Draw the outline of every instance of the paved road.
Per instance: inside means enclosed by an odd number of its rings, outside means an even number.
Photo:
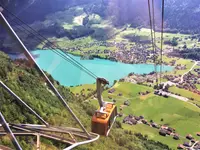
[[[199,141],[197,141],[191,146],[191,150],[195,150],[194,147]]]
[[[173,97],[177,99],[188,103],[198,108],[199,108],[197,105],[190,102],[189,103],[189,99],[185,97],[180,96],[173,94],[160,90],[159,89],[159,94],[161,91],[163,95],[167,95]]]
[[[194,65],[190,68],[191,69],[186,72],[181,76],[181,80],[180,83],[184,82],[183,81],[184,76],[194,69],[194,68],[199,62],[200,61],[195,61]],[[165,85],[163,87],[164,89],[167,84],[171,86],[175,85],[176,87],[176,83],[169,81],[161,83]]]
[[[176,99],[186,102],[189,100],[188,98],[180,96],[173,94],[171,94],[171,93],[160,90],[159,89],[159,94],[161,91],[162,95],[165,95],[176,98]]]

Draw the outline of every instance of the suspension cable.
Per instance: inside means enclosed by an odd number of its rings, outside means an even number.
[[[26,26],[34,32],[36,33],[34,34],[32,33],[27,29],[26,29],[22,26],[25,30],[29,32],[29,33],[34,35],[36,36],[39,35],[38,36],[42,37],[39,39],[42,40],[40,39],[47,41],[47,43],[48,43],[54,46],[53,48],[51,45],[51,48],[55,49],[55,48],[60,50],[64,53],[59,53],[64,56],[66,55],[67,57],[65,58],[69,60],[70,57],[71,61],[71,64],[73,61],[73,63],[76,67],[81,66],[78,68],[84,71],[91,76],[96,79],[97,77],[94,73],[89,70],[81,64],[78,62],[66,52],[61,48],[57,46],[45,37],[39,33],[34,29],[23,21],[18,17],[7,9],[3,7],[2,8],[4,9],[16,19]],[[77,65],[74,64],[76,63]],[[38,34],[36,35],[35,34],[36,34]]]
[[[163,53],[162,55],[163,51],[163,39],[164,25],[164,10],[165,12],[164,8],[165,4],[164,5],[164,0],[162,0],[162,19],[161,32],[161,51],[160,49],[161,56],[161,60],[160,64],[161,62],[160,67],[160,82],[161,84],[162,74],[162,61],[163,57],[162,59]]]
[[[54,53],[61,57],[65,60],[67,61],[81,70],[85,71],[84,68],[81,67],[72,61],[73,60],[67,59],[69,58],[65,55],[66,54],[59,51],[53,47],[52,46],[49,42],[45,43],[45,41],[33,33],[28,30],[23,26],[19,24],[20,23],[14,21],[13,19],[12,22],[14,22],[15,28],[16,28],[22,32],[26,31],[29,33],[26,33],[27,35],[30,34],[35,36],[36,38],[37,39],[33,38],[33,40],[35,40],[37,42],[43,43],[44,46],[45,44],[52,49],[49,49]],[[86,72],[86,73],[96,79],[96,75],[95,77],[94,75],[89,73],[90,72]],[[16,26],[16,24],[18,25],[20,26]],[[22,28],[25,30],[20,29]]]
[[[30,60],[35,64],[36,68],[44,77],[47,81],[47,82],[51,88],[55,93],[56,95],[63,104],[68,111],[69,111],[72,116],[80,126],[82,129],[86,134],[89,139],[91,139],[90,135],[78,118],[69,106],[57,89],[55,87],[53,84],[44,72],[37,63],[32,56],[23,43],[12,28],[1,12],[0,13],[1,18],[2,23],[8,31],[9,34],[10,32],[11,37],[13,37],[19,44],[24,51],[25,54],[29,59]]]
[[[156,82],[156,83],[158,87],[158,82],[157,67],[157,51],[156,40],[156,36],[155,31],[156,33],[155,24],[155,9],[154,0],[152,0],[152,6],[153,20],[153,32],[154,30],[153,34],[154,33],[153,37],[154,35],[154,49],[155,47],[154,54],[155,59],[154,57],[155,60],[155,65],[156,63],[155,68]]]
[[[153,35],[153,29],[152,20],[151,13],[150,0],[148,0],[148,6],[149,18],[150,24],[151,36],[151,40],[153,51],[153,56],[154,68],[156,76],[156,81],[157,79],[157,74],[156,71],[157,73],[156,64],[156,60],[155,53],[156,55],[155,44],[155,38],[154,40],[155,36]],[[154,34],[155,34],[155,28],[154,30]],[[154,15],[153,13],[153,17],[154,19]],[[153,5],[152,8],[154,7]],[[154,14],[154,11],[153,12]],[[154,24],[154,21],[153,22]]]
[[[31,34],[35,36],[39,41],[39,42],[44,44],[45,45],[46,45],[51,48],[50,50],[58,55],[64,59],[69,62],[73,65],[80,69],[81,70],[82,70],[89,75],[95,79],[98,77],[92,72],[83,66],[74,59],[66,52],[60,48],[58,47],[54,44],[48,40],[47,40],[43,38],[41,38],[25,28],[25,27],[22,26],[22,28],[23,28]],[[47,43],[44,42],[47,41]],[[59,49],[60,51],[57,50]],[[43,41],[44,40],[46,41]],[[71,60],[72,59],[74,60]]]

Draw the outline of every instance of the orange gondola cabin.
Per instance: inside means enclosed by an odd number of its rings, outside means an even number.
[[[92,118],[92,132],[107,136],[108,135],[113,123],[114,123],[117,115],[117,108],[114,104],[108,103],[107,103],[104,111],[99,110],[95,112],[95,113]]]
[[[97,91],[97,96],[100,106],[99,110],[95,111],[95,112],[92,118],[92,132],[102,135],[108,136],[110,130],[113,124],[114,123],[117,116],[117,108],[115,104],[113,103],[108,102],[104,102],[101,98],[101,91],[98,92],[98,90]],[[97,89],[98,89],[99,89],[98,82],[100,86],[102,82],[102,79],[98,79],[101,81],[97,81]]]

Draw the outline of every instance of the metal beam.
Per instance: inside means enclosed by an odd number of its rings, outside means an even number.
[[[71,109],[62,96],[54,86],[53,84],[44,72],[37,63],[32,56],[26,47],[17,35],[8,22],[1,12],[0,13],[0,22],[5,28],[10,35],[14,39],[18,42],[19,45],[21,50],[23,50],[23,52],[27,58],[28,58],[30,62],[34,64],[36,68],[44,77],[49,85],[51,89],[52,90],[54,91],[58,98],[63,104],[67,110],[71,113],[72,117],[75,119],[82,129],[86,134],[90,140],[90,135],[78,118]]]
[[[24,106],[33,114],[42,122],[47,126],[49,126],[49,124],[44,120],[43,119],[39,114],[38,114],[29,106],[22,100],[21,99],[20,97],[19,97],[8,87],[0,80],[0,86],[3,88],[10,94],[14,97],[16,98],[16,100]]]
[[[97,78],[96,82],[97,96],[98,102],[100,106],[100,108],[103,107],[103,102],[102,97],[101,93],[102,95],[102,88],[101,81]]]
[[[102,78],[97,78],[96,81],[97,96],[98,101],[100,106],[100,108],[104,107],[104,103],[105,103],[102,98],[102,96],[103,86],[101,85],[105,85],[104,86],[107,84],[109,84],[109,83],[106,79]]]
[[[22,150],[22,149],[14,135],[8,124],[4,118],[3,114],[0,112],[0,122],[2,125],[4,129],[8,134],[8,135],[16,149],[18,150]]]
[[[16,136],[35,136],[38,134],[34,132],[16,132],[16,131],[12,133]],[[4,136],[8,134],[5,132],[0,132],[0,136]]]
[[[40,134],[38,132],[37,137],[37,145],[36,143],[37,147],[37,148],[35,149],[40,150]]]

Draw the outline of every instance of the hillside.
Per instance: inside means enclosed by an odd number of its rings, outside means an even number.
[[[0,52],[0,79],[3,81],[17,94],[28,104],[33,108],[48,122],[52,125],[66,126],[76,126],[73,121],[69,120],[70,116],[68,113],[58,101],[56,97],[50,93],[45,84],[43,79],[42,79],[34,68],[27,67],[28,63],[23,60],[14,62],[4,53]],[[131,131],[127,130],[123,130],[121,127],[121,123],[118,122],[114,128],[113,128],[109,137],[101,137],[98,141],[91,144],[86,145],[77,148],[78,150],[89,149],[119,149],[130,150],[135,149],[142,150],[146,149],[150,150],[157,149],[168,149],[167,146],[155,141],[149,140],[141,136],[134,135]],[[17,103],[10,95],[1,88],[0,89],[0,109],[8,122],[19,123],[39,123],[34,116],[33,116],[20,106]],[[91,104],[80,103],[81,98],[77,99],[73,95],[68,88],[61,86],[51,78],[55,85],[64,96],[66,100],[86,127],[90,130],[90,119],[95,109]],[[35,145],[34,139],[21,137],[20,139],[20,143],[25,150],[34,149]],[[42,146],[46,149],[59,149],[66,146],[52,141],[42,139]],[[0,143],[11,146],[9,139],[5,137],[0,137]]]
[[[143,0],[122,0],[124,1],[116,0],[97,0],[93,1],[89,0],[71,0],[67,1],[63,0],[57,0],[56,2],[53,0],[9,0],[3,0],[1,3],[13,12],[17,14],[20,18],[24,19],[28,23],[32,23],[35,21],[40,21],[44,20],[47,15],[51,13],[55,13],[57,11],[61,11],[72,6],[76,6],[84,4],[88,5],[87,9],[89,13],[96,13],[105,19],[110,18],[115,26],[120,26],[126,24],[131,24],[134,26],[145,26],[143,27],[149,26],[148,12],[147,1]],[[194,1],[186,0],[165,0],[165,28],[169,28],[170,30],[180,32],[178,31],[185,32],[194,32],[199,33],[199,22],[198,22],[200,14],[200,4],[198,0],[192,0]],[[161,15],[161,0],[155,0],[156,26],[160,29]],[[30,15],[33,17],[26,17]],[[37,11],[33,10],[37,9]]]
[[[91,0],[78,0],[80,1],[74,0],[52,0],[1,0],[0,4],[1,4],[11,11],[16,14],[26,22],[28,23],[32,23],[36,21],[44,20],[46,15],[65,9],[67,7],[91,2]],[[33,17],[27,17],[31,15]],[[35,11],[36,10],[38,11]]]
[[[199,0],[191,0],[193,1],[187,0],[166,0],[166,13],[165,17],[166,17],[165,21],[167,25],[168,28],[182,30],[183,33],[188,31],[191,32],[199,33],[200,31],[200,27],[199,29],[200,24],[198,20],[200,19],[200,4]]]
[[[161,53],[161,34],[160,30],[161,20],[161,0],[155,0],[155,26],[156,24],[155,38],[156,52],[153,51],[151,40],[151,31],[149,28],[149,18],[147,0],[35,0],[0,0],[0,6],[2,4],[12,12],[49,40],[40,39],[30,32],[30,28],[22,27],[23,23],[16,19],[8,18],[8,12],[3,12],[11,25],[30,52],[35,50],[48,52],[52,48],[60,49],[69,54],[80,56],[81,61],[92,61],[97,58],[106,59],[127,65],[133,64],[136,65],[144,64],[146,66],[155,63],[153,58],[156,54],[157,60],[156,64],[162,64],[162,66],[173,67],[172,71],[167,71],[159,74],[160,69],[157,68],[158,73],[152,72],[149,74],[136,74],[132,69],[117,82],[113,76],[114,84],[114,92],[109,92],[110,88],[104,91],[103,96],[105,100],[115,102],[120,113],[109,137],[102,137],[96,142],[75,148],[78,150],[99,150],[103,149],[120,150],[161,150],[176,149],[178,144],[191,141],[186,138],[186,135],[191,134],[198,143],[200,141],[198,134],[200,127],[200,102],[199,98],[200,94],[200,63],[197,61],[200,60],[200,0],[165,0],[165,17],[163,39],[163,50]],[[21,52],[16,42],[11,39],[0,24],[0,79],[7,85],[49,123],[53,126],[64,126],[77,127],[76,123],[55,96],[49,89],[44,80],[30,63],[23,59],[11,60],[7,54],[14,57]],[[96,87],[96,84],[86,85],[64,87],[61,80],[55,81],[52,76],[48,74],[50,79],[66,100],[86,128],[90,131],[91,125],[91,117],[96,109],[99,107],[95,98],[91,96]],[[41,123],[25,109],[20,105],[6,92],[0,88],[0,110],[8,121],[14,123],[31,123],[36,124]],[[42,138],[42,149],[56,150],[62,149],[68,145],[56,141],[48,140]],[[23,148],[29,150],[36,149],[36,138],[19,137],[19,141]],[[62,64],[59,57],[58,61],[53,61],[46,64],[51,66],[43,69],[49,72],[49,68],[59,75],[64,74],[63,70],[59,71],[55,70],[55,66]],[[163,126],[175,130],[162,137],[159,133]],[[8,137],[0,137],[0,145],[12,146]],[[167,85],[166,91],[168,95],[161,93],[156,94],[156,90],[163,87],[162,83]],[[130,122],[122,121],[128,116],[132,116],[135,120],[137,124],[132,126]],[[73,74],[70,69],[70,73],[75,81],[82,77],[80,73]],[[160,86],[156,85],[157,75],[160,75]],[[109,64],[103,64],[102,67],[93,67],[100,70],[105,68]],[[173,138],[176,132],[179,137],[178,141]],[[122,72],[121,68],[110,66],[118,71]],[[42,55],[33,53],[35,58],[40,57]],[[50,60],[50,56],[46,54],[44,57]],[[144,118],[137,121],[136,116]],[[68,73],[67,66],[64,64],[66,73]],[[89,65],[88,69],[93,72],[90,68],[93,65]],[[110,69],[110,74],[115,75]],[[168,85],[169,81],[173,85]],[[157,127],[152,126],[155,123]],[[147,123],[143,122],[146,119]],[[65,80],[66,76],[62,78]]]
[[[146,54],[147,50],[151,49],[149,23],[147,3],[143,0],[140,1],[136,0],[126,0],[122,1],[114,0],[105,1],[99,0],[92,1],[88,0],[74,1],[76,0],[68,1],[67,3],[62,0],[59,0],[54,8],[55,1],[28,1],[21,6],[21,1],[16,1],[13,3],[17,5],[13,6],[10,0],[9,3],[4,2],[8,9],[15,13],[37,31],[62,48],[68,50],[67,48],[72,48],[71,53],[81,55],[91,55],[106,58],[109,56],[102,54],[104,50],[112,51],[122,47],[120,46],[116,47],[112,45],[115,41],[124,42],[133,42],[124,47],[129,50],[133,48],[135,50],[142,48],[142,50],[138,50]],[[199,1],[197,0],[190,2],[186,0],[183,1],[179,0],[175,1],[171,0],[165,0],[165,22],[164,49],[167,48],[171,50],[175,48],[181,50],[187,48],[191,49],[199,47],[199,24],[198,20],[199,14]],[[8,19],[11,24],[29,49],[46,48],[48,43],[41,43],[41,40],[36,39],[34,35],[27,32],[21,32],[25,29],[15,24],[17,20]],[[6,52],[9,50],[13,52],[12,47],[16,47],[15,43],[6,36],[6,34],[0,34],[0,48]],[[160,31],[161,15],[161,5],[160,1],[155,1],[156,30]],[[158,48],[160,46],[160,32],[156,32]],[[20,9],[18,7],[24,7],[29,6],[26,10]],[[105,42],[114,42],[111,44],[106,45]],[[111,59],[115,58],[116,53],[112,55]],[[7,16],[8,14],[5,10],[4,14]],[[0,32],[5,31],[1,27]],[[37,9],[40,11],[32,12]],[[29,15],[33,17],[26,17]]]

